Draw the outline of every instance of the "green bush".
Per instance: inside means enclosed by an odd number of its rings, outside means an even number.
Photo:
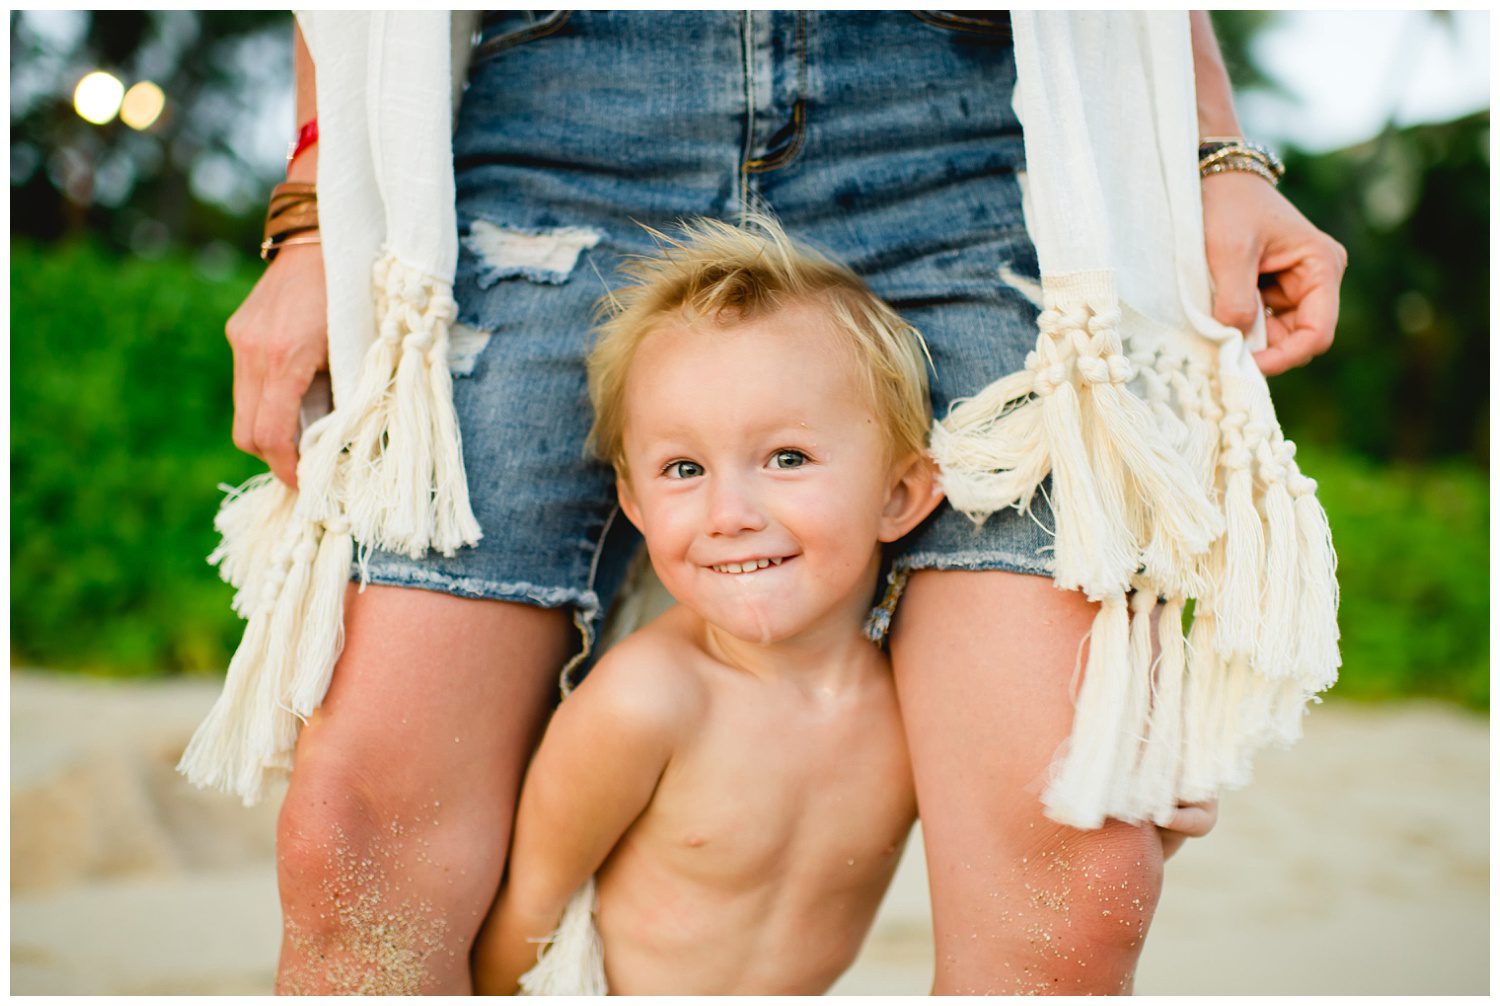
[[[1426,695],[1456,700],[1482,710],[1489,706],[1489,490],[1487,473],[1466,464],[1380,464],[1352,454],[1299,444],[1298,463],[1319,482],[1319,496],[1327,509],[1339,560],[1343,669],[1334,696],[1368,699]]]
[[[227,606],[230,593],[203,559],[216,543],[211,523],[220,496],[216,483],[241,481],[264,467],[231,446],[231,359],[223,334],[225,320],[252,286],[255,272],[247,261],[228,279],[210,281],[180,257],[152,263],[113,256],[88,243],[46,248],[18,242],[11,249],[12,440],[11,579],[13,661],[126,675],[223,668],[242,628]]]

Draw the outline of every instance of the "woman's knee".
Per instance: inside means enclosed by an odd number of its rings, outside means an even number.
[[[335,931],[350,923],[334,905],[425,905],[450,909],[473,901],[481,915],[499,880],[510,819],[501,812],[459,814],[456,808],[445,808],[429,794],[417,793],[368,774],[325,763],[295,777],[278,817],[277,860],[283,912],[307,929]]]
[[[276,990],[284,994],[364,994],[415,995],[450,990],[462,982],[463,964],[483,910],[475,890],[456,891],[451,882],[462,863],[442,865],[425,855],[425,844],[389,803],[370,795],[365,782],[348,776],[304,774],[289,790],[278,820],[277,849],[278,882],[283,914],[283,943]]]
[[[1049,831],[1023,858],[1027,861],[1028,889],[1039,893],[1042,904],[1065,914],[1071,937],[1097,948],[1108,947],[1124,950],[1139,947],[1154,915],[1160,897],[1163,877],[1161,841],[1155,828],[1111,820],[1099,829],[1084,832],[1061,826]]]
[[[278,870],[282,883],[283,901],[287,901],[288,887],[298,893],[313,894],[319,885],[332,879],[333,865],[350,850],[371,846],[381,830],[375,804],[347,773],[315,773],[310,765],[307,771],[299,771],[285,797],[278,817],[276,843]]]

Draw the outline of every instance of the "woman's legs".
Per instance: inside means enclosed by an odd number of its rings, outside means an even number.
[[[424,994],[469,992],[468,958],[472,943],[500,882],[520,780],[556,688],[556,673],[577,641],[567,609],[544,609],[506,602],[468,599],[417,589],[371,586],[359,594],[351,587],[346,608],[346,644],[326,699],[299,737],[296,765],[279,820],[276,857],[285,928],[276,991],[284,994],[345,993]]]
[[[1080,594],[1056,590],[1047,577],[1011,573],[927,570],[912,575],[891,636],[895,675],[913,763],[927,858],[936,943],[936,993],[1127,993],[1160,892],[1162,852],[1156,829],[1109,821],[1100,831],[1082,832],[1046,819],[1040,801],[1048,766],[1072,726],[1074,678],[1088,651],[1081,645],[1096,610]]]

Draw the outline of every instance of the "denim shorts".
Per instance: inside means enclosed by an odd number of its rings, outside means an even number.
[[[612,471],[584,454],[590,414],[583,367],[595,309],[623,256],[655,250],[643,224],[669,232],[677,219],[706,214],[732,220],[748,207],[773,212],[790,234],[846,263],[924,334],[933,357],[932,396],[935,413],[1021,366],[1035,341],[1037,308],[1025,293],[1038,276],[1035,252],[1024,228],[1017,174],[1024,166],[1021,129],[1012,107],[1015,64],[1005,12],[651,11],[506,11],[487,14],[457,121],[454,144],[460,238],[453,388],[472,503],[485,537],[453,557],[371,555],[368,580],[549,607],[573,606],[583,628],[609,606],[638,538],[616,508]],[[978,527],[945,504],[887,557],[899,567],[1052,573],[1050,512],[1040,498],[1029,515],[1003,510]]]

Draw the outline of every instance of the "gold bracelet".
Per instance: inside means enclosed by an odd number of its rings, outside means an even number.
[[[1285,165],[1271,148],[1236,137],[1208,137],[1200,142],[1198,150],[1200,175],[1205,176],[1213,172],[1208,169],[1217,164],[1232,163],[1237,166],[1218,170],[1255,170],[1243,165],[1248,161],[1257,163],[1267,171],[1273,180],[1278,180],[1285,174]]]
[[[1284,173],[1284,168],[1278,160],[1274,160],[1259,151],[1228,146],[1224,146],[1202,157],[1199,162],[1200,172],[1214,164],[1233,159],[1248,159],[1260,164],[1278,178]]]
[[[1214,174],[1234,171],[1251,173],[1260,176],[1274,187],[1279,186],[1279,178],[1274,172],[1258,159],[1242,155],[1236,155],[1217,160],[1200,167],[1200,177],[1205,178]]]
[[[281,249],[287,246],[321,244],[320,237],[315,231],[309,234],[300,234],[296,236],[268,238],[263,241],[260,248],[260,257],[267,262],[273,261]]]

